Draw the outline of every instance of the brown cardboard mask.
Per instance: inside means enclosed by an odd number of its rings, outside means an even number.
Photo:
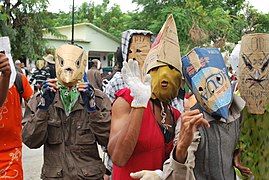
[[[269,101],[269,34],[249,34],[242,37],[239,65],[238,69],[239,73],[238,77],[239,83],[238,82],[239,91],[242,97],[246,101],[246,105],[249,113],[256,114],[263,114],[265,110],[266,105],[268,105]]]
[[[181,59],[177,31],[176,25],[174,19],[172,15],[169,15],[166,21],[157,36],[145,60],[143,68],[142,75],[144,76],[152,69],[156,67],[167,65],[170,65],[177,69],[180,73],[182,70]]]
[[[38,60],[37,59],[36,64],[37,69],[41,70],[42,69],[45,67],[45,61],[43,60]]]
[[[74,45],[62,45],[56,49],[55,55],[56,75],[60,83],[68,87],[70,87],[74,85],[80,80],[82,80],[86,66],[87,60],[87,56],[84,50]]]
[[[140,70],[141,72],[143,67],[144,61],[150,49],[151,43],[151,35],[149,34],[145,35],[141,34],[133,34],[131,40],[129,47],[128,54],[128,59],[134,59],[138,62]]]

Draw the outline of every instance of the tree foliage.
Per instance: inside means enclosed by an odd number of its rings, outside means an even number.
[[[15,58],[27,58],[34,59],[38,58],[38,55],[42,55],[45,46],[43,38],[43,34],[42,29],[47,26],[51,20],[47,18],[46,11],[47,6],[48,2],[47,0],[18,0],[16,1],[4,0],[1,5],[0,12],[0,36],[9,36],[11,41],[12,53]]]
[[[94,1],[88,1],[84,3],[79,7],[75,7],[75,23],[89,22],[97,26],[120,39],[122,32],[128,29],[136,29],[151,30],[156,36],[169,14],[173,14],[177,25],[178,33],[182,54],[186,53],[192,48],[196,46],[202,46],[212,44],[217,47],[223,47],[224,42],[238,42],[245,33],[261,32],[265,33],[269,33],[269,14],[263,14],[257,11],[244,0],[143,0],[133,0],[133,3],[137,4],[137,10],[132,12],[123,12],[117,4],[110,6],[110,0],[103,0],[102,4],[95,4]],[[55,27],[66,25],[71,25],[72,19],[71,8],[69,13],[61,11],[57,13],[47,12],[48,0],[19,0],[15,1],[5,0],[0,5],[0,35],[10,37],[12,43],[13,53],[16,58],[24,57],[35,58],[43,53],[45,44],[42,35],[45,32],[49,32],[61,38],[62,35],[57,32]]]

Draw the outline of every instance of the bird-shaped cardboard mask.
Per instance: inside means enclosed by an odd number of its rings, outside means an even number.
[[[87,60],[87,56],[84,50],[81,48],[75,45],[62,45],[56,49],[55,55],[56,75],[60,83],[67,87],[71,87],[77,83],[78,81],[83,79],[84,72],[86,67]]]

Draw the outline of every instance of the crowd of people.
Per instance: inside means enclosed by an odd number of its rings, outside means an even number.
[[[23,180],[22,155],[22,143],[32,149],[44,146],[43,161],[40,179],[58,179],[71,180],[75,179],[116,180],[140,179],[145,180],[193,180],[250,178],[261,179],[269,178],[268,166],[262,158],[257,158],[256,145],[248,142],[258,141],[260,151],[257,157],[264,157],[269,154],[266,129],[268,122],[268,94],[269,34],[249,34],[243,36],[239,48],[229,60],[237,66],[236,73],[229,70],[219,49],[196,47],[181,57],[176,24],[172,15],[169,16],[158,34],[155,38],[152,32],[144,30],[128,30],[123,32],[121,46],[116,51],[117,68],[108,78],[105,85],[100,72],[100,61],[96,59],[92,60],[91,67],[86,72],[86,65],[88,61],[87,52],[77,45],[65,44],[56,48],[55,55],[49,54],[36,61],[36,68],[31,74],[20,60],[13,62],[8,37],[2,37],[0,60],[0,179]],[[260,134],[253,140],[253,128],[259,129],[266,138],[260,138]],[[105,159],[99,156],[99,144],[106,155]],[[22,118],[22,103],[25,103],[25,112]],[[184,91],[187,85],[189,92]],[[258,123],[259,118],[263,125]]]

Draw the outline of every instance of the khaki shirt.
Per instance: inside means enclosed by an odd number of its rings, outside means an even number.
[[[172,151],[169,159],[165,161],[163,168],[163,174],[162,179],[169,180],[193,180],[197,179],[195,178],[193,170],[195,166],[195,157],[194,153],[197,151],[201,137],[199,131],[197,130],[194,134],[194,138],[192,143],[188,149],[188,154],[186,160],[184,164],[182,163],[177,162],[174,158],[175,148]],[[241,117],[241,112],[243,109],[245,105],[245,101],[240,97],[236,95],[233,96],[233,101],[230,107],[228,120],[226,121],[223,119],[219,119],[224,123],[230,123],[236,120]],[[175,146],[174,147],[176,147],[177,142],[180,131],[180,121],[177,122],[179,122],[176,128]],[[211,121],[216,120],[212,117],[208,113],[204,112],[204,116],[206,120]]]

